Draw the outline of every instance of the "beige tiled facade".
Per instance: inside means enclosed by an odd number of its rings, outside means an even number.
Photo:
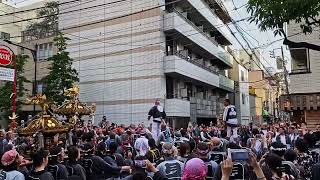
[[[177,120],[179,119],[196,121],[200,118],[215,119],[220,113],[223,98],[233,89],[233,82],[227,78],[220,82],[221,76],[227,68],[231,68],[232,62],[225,58],[224,43],[229,41],[227,33],[223,36],[227,37],[220,44],[203,29],[196,27],[191,21],[196,19],[188,18],[192,20],[180,18],[180,24],[172,26],[169,30],[165,24],[171,7],[163,5],[169,1],[160,0],[144,0],[136,1],[133,0],[115,3],[108,1],[101,1],[66,3],[60,7],[59,27],[71,40],[68,45],[68,50],[74,61],[73,66],[78,71],[80,80],[80,99],[84,102],[97,104],[96,123],[100,120],[103,115],[107,115],[110,120],[119,123],[139,123],[147,120],[147,113],[156,98],[160,99],[168,113],[169,119]],[[192,8],[197,14],[190,14],[190,16],[200,15],[206,22],[203,26],[212,29],[222,23],[204,1],[196,1],[191,0],[173,5],[178,9],[185,6]],[[190,49],[186,58],[185,49]],[[187,122],[177,122],[177,126]],[[76,10],[70,14],[66,12]],[[173,68],[173,64],[180,66]],[[207,18],[215,16],[215,19]],[[215,33],[221,33],[217,29]],[[168,50],[169,46],[173,51]],[[225,89],[221,86],[230,88]],[[60,2],[68,2],[64,0]]]

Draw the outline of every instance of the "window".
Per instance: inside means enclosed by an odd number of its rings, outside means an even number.
[[[53,56],[53,47],[52,43],[47,43],[43,44],[39,44],[37,47],[37,60],[40,61],[46,60],[51,57]]]
[[[242,104],[246,104],[246,98],[245,94],[241,93]]]
[[[241,81],[245,81],[245,76],[244,71],[241,70]]]
[[[10,40],[10,34],[5,32],[0,32],[0,39],[5,40]]]
[[[21,54],[25,54],[25,48],[20,48],[20,50]]]
[[[310,71],[310,67],[309,50],[305,48],[290,48],[291,55],[292,59],[292,73],[309,73]]]
[[[44,82],[38,81],[37,84],[37,93],[39,94],[43,94],[46,88],[46,84]]]

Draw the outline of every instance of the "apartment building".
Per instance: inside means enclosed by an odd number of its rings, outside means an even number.
[[[68,45],[68,50],[74,61],[74,66],[78,71],[80,79],[80,100],[89,104],[95,102],[97,106],[97,123],[104,114],[110,120],[122,124],[146,122],[148,110],[152,107],[155,99],[160,99],[165,108],[169,120],[177,127],[185,125],[190,121],[201,123],[209,123],[216,120],[223,112],[223,101],[234,89],[234,82],[226,76],[226,70],[232,68],[233,63],[225,51],[225,47],[231,44],[230,39],[231,35],[225,24],[230,22],[230,18],[221,1],[211,0],[188,0],[182,1],[160,0],[144,0],[138,1],[128,0],[123,2],[97,1],[67,3],[60,6],[59,27],[71,40]]]
[[[320,103],[320,83],[319,79],[320,73],[320,52],[309,49],[303,48],[293,48],[289,47],[291,55],[291,73],[289,73],[290,84],[289,85],[289,97],[283,95],[281,98],[281,108],[291,113],[292,113],[291,117],[293,121],[298,122],[306,122],[309,128],[316,128],[317,125],[320,125],[320,109],[319,111]],[[288,35],[290,40],[296,42],[307,42],[315,44],[320,46],[319,31],[319,27],[316,27],[312,34],[304,35],[305,34],[292,35],[300,31],[300,25],[292,23],[293,24],[288,25]]]

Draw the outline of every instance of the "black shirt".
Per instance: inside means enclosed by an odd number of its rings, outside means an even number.
[[[33,179],[39,178],[41,180],[54,180],[54,178],[51,173],[45,170],[41,171],[37,171],[39,172],[32,171],[29,175],[29,178],[27,179],[30,179],[35,178]],[[30,178],[31,177],[33,178]]]

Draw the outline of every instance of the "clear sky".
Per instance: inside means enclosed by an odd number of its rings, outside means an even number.
[[[238,22],[238,25],[245,31],[244,35],[249,42],[251,47],[259,48],[261,52],[263,57],[261,61],[266,67],[273,67],[276,71],[276,63],[275,59],[271,58],[269,52],[276,48],[275,55],[280,57],[281,53],[280,49],[282,42],[281,37],[274,37],[273,31],[261,32],[258,28],[256,24],[252,23],[250,24],[247,20]],[[220,0],[224,3],[232,18],[236,21],[250,16],[247,11],[246,6],[248,0]],[[3,0],[3,2],[7,2],[8,4],[15,5],[19,7],[37,2],[42,0]],[[239,33],[235,33],[245,47],[248,47],[241,37]],[[241,49],[241,46],[235,42],[234,44],[234,48]],[[289,57],[288,51],[285,51],[285,56]],[[268,45],[272,42],[277,40],[280,40],[270,45]],[[233,32],[237,32],[232,26]]]

